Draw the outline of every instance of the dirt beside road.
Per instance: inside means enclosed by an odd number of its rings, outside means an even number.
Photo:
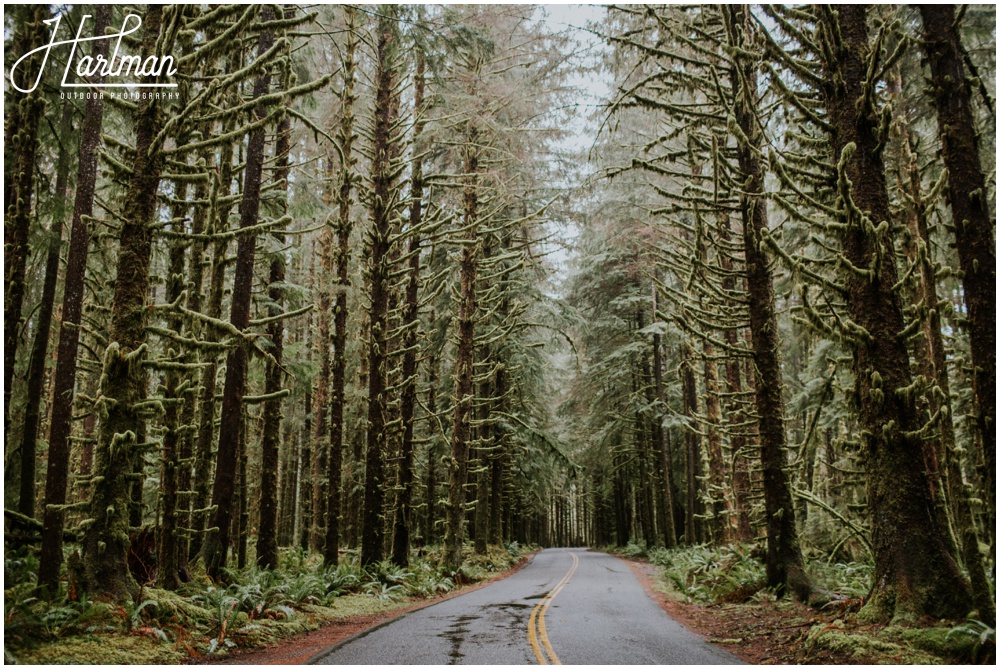
[[[855,622],[845,609],[832,606],[819,611],[787,598],[779,600],[763,597],[743,603],[720,603],[705,605],[686,602],[658,573],[659,568],[647,562],[623,558],[629,565],[650,597],[675,620],[688,629],[749,663],[756,664],[935,664],[974,661],[992,663],[996,648],[974,648],[974,642],[963,642],[960,636],[951,638],[948,623],[927,622],[931,627],[905,628]]]
[[[749,612],[747,606],[733,605],[703,606],[681,602],[666,594],[656,574],[658,568],[647,562],[626,560],[649,596],[674,619],[690,630],[751,664],[818,662],[837,664],[852,663],[850,658],[829,657],[824,659],[803,657],[801,639],[812,625],[817,624],[814,613],[806,607],[787,602],[781,607],[754,607],[760,610]]]

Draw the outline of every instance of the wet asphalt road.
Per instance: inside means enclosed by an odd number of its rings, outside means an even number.
[[[672,620],[648,597],[626,563],[610,555],[578,549],[547,549],[537,554],[530,564],[511,576],[486,587],[406,615],[396,621],[349,640],[312,660],[315,664],[535,664],[560,662],[566,664],[734,664],[740,661],[729,653],[710,645]]]

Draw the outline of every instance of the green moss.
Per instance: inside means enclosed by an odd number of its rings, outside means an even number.
[[[946,659],[965,662],[973,660],[976,656],[978,643],[976,638],[968,635],[951,633],[951,628],[935,627],[925,628],[889,628],[884,631],[888,634],[897,633],[902,640],[916,648],[928,652]]]
[[[151,610],[152,616],[158,621],[165,624],[173,624],[189,626],[196,624],[203,624],[212,619],[212,613],[208,610],[193,603],[190,599],[167,590],[149,588],[144,591],[144,598],[157,602],[157,606]]]
[[[43,643],[32,649],[25,649],[14,655],[19,663],[52,665],[67,664],[177,664],[186,657],[186,653],[175,645],[144,635],[81,635],[69,637],[52,643]]]
[[[806,650],[810,652],[827,651],[837,654],[849,655],[860,662],[885,664],[945,664],[942,659],[921,650],[889,641],[875,636],[857,631],[846,632],[843,622],[838,620],[829,625],[817,625],[810,629],[805,644]]]
[[[382,600],[366,595],[349,595],[336,598],[333,602],[332,606],[326,609],[331,612],[331,619],[339,619],[357,616],[375,615],[410,606],[413,601],[409,598],[400,601]]]

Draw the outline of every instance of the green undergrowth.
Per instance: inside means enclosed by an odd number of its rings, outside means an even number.
[[[808,560],[806,566],[815,586],[829,595],[830,602],[817,610],[779,597],[766,587],[762,547],[757,545],[697,546],[674,549],[646,548],[641,544],[630,544],[615,552],[626,557],[645,558],[660,568],[657,588],[677,600],[699,605],[735,621],[757,619],[776,621],[775,628],[802,630],[787,638],[794,649],[787,658],[800,662],[808,661],[907,664],[939,664],[994,661],[995,657],[995,629],[976,620],[909,627],[862,625],[853,618],[871,587],[873,568],[870,563],[836,563],[818,559]],[[746,629],[732,629],[732,635],[759,633],[748,625]]]
[[[362,569],[355,554],[349,551],[337,567],[323,567],[320,556],[293,549],[282,552],[280,570],[263,570],[255,567],[227,573],[224,582],[214,583],[201,573],[175,591],[144,586],[135,601],[123,604],[95,601],[83,593],[71,602],[64,593],[57,601],[46,601],[34,596],[37,561],[25,555],[5,557],[5,582],[12,585],[4,591],[4,663],[49,664],[168,664],[208,655],[224,654],[233,649],[268,645],[339,619],[382,614],[418,601],[442,595],[462,585],[482,580],[513,567],[527,551],[515,543],[505,548],[491,547],[487,555],[475,555],[470,549],[460,570],[453,572],[441,566],[441,549],[430,547],[403,569],[385,561]]]
[[[955,625],[942,625],[922,627],[891,626],[882,628],[851,625],[850,621],[837,619],[827,624],[814,625],[808,632],[805,642],[805,649],[810,652],[825,650],[847,655],[860,662],[886,664],[914,664],[995,663],[995,630],[978,621],[971,620]]]

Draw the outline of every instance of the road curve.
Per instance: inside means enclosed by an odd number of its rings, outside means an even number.
[[[530,563],[510,577],[473,592],[409,613],[393,622],[348,639],[311,659],[312,664],[737,664],[739,659],[709,644],[672,620],[648,597],[626,563],[610,555],[579,549],[548,549],[537,553]]]

